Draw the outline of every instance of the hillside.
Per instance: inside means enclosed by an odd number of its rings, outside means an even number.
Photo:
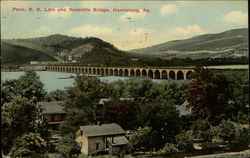
[[[92,37],[83,38],[71,37],[63,35],[56,34],[45,37],[24,39],[2,40],[2,43],[6,46],[3,48],[4,54],[3,60],[9,61],[7,62],[11,64],[21,63],[25,62],[19,62],[14,54],[18,52],[17,49],[23,49],[32,50],[35,54],[36,58],[38,54],[52,56],[60,60],[67,61],[71,58],[79,63],[86,64],[96,65],[115,66],[141,66],[150,65],[151,61],[155,62],[155,59],[151,57],[150,58],[146,58],[140,55],[132,54],[119,50],[113,45],[98,38]],[[21,53],[17,54],[20,56],[24,55],[25,56],[20,58],[26,58],[28,55]],[[8,63],[4,61],[2,64]],[[8,46],[8,51],[5,50]],[[30,58],[31,61],[35,58]],[[42,60],[45,58],[41,56]],[[10,47],[14,47],[11,50]],[[30,53],[32,51],[27,51]]]
[[[37,61],[41,62],[46,61],[58,61],[53,57],[40,51],[20,46],[18,46],[2,42],[1,45],[1,55],[2,59],[1,64],[4,65],[12,65],[29,64],[30,62],[31,61]]]
[[[178,40],[167,42],[152,46],[140,49],[133,50],[129,51],[142,54],[161,55],[171,55],[177,57],[181,56],[188,57],[184,55],[190,55],[191,58],[193,56],[191,55],[204,57],[206,58],[211,57],[215,57],[215,56],[219,57],[221,56],[215,53],[223,53],[222,57],[226,57],[228,55],[227,51],[232,52],[228,50],[232,50],[232,49],[236,51],[244,49],[248,49],[248,31],[247,27],[242,29],[237,29],[226,31],[221,33],[213,34],[206,34],[183,40]],[[245,52],[239,52],[242,54],[236,54],[236,56],[244,56],[249,53]]]

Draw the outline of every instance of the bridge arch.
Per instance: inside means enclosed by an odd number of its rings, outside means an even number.
[[[92,72],[93,72],[91,68],[89,68],[89,72],[87,73],[92,74]]]
[[[100,70],[101,69],[97,68],[97,75],[100,75]]]
[[[109,73],[109,69],[105,69],[105,74],[107,75],[111,75]]]
[[[125,69],[124,72],[124,76],[127,77],[129,76],[129,72],[128,69]]]
[[[93,68],[93,74],[96,75],[96,68]]]
[[[188,71],[186,74],[186,79],[191,79],[192,77],[193,72],[192,71]]]
[[[164,70],[161,72],[162,76],[161,74],[162,78],[163,79],[168,79],[168,75],[166,70]]]
[[[105,74],[104,68],[102,68],[101,71],[101,75],[104,76]]]
[[[155,70],[154,75],[155,80],[156,79],[160,79],[160,71],[159,70]]]
[[[118,76],[118,70],[116,68],[114,71],[114,75],[117,76]]]
[[[147,71],[143,69],[142,72],[142,77],[147,77]]]
[[[141,75],[141,73],[139,69],[137,69],[135,75],[136,77],[140,77]]]
[[[175,80],[175,73],[172,69],[169,73],[169,79],[171,79]]]
[[[121,68],[119,71],[119,76],[123,76],[123,70]]]
[[[153,72],[154,71],[150,70],[148,72],[148,77],[153,78],[154,77]]]
[[[177,80],[183,80],[184,78],[184,74],[180,69],[177,73]]]
[[[114,73],[113,69],[110,69],[110,73],[109,74],[110,76],[114,75]]]
[[[133,77],[135,76],[135,72],[134,69],[131,69],[130,72],[130,76]]]

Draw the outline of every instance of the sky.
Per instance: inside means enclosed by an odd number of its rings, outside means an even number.
[[[232,29],[243,28],[248,28],[248,1],[197,1],[171,1],[1,1],[1,39],[31,38],[34,37],[48,36],[54,34],[59,34],[78,37],[97,37],[114,45],[119,49],[126,50],[141,48],[173,40],[177,40],[190,38],[194,36],[211,33],[218,33]],[[127,9],[136,10],[140,12],[117,12],[112,10],[114,9]],[[79,11],[69,11],[70,8],[77,9],[91,9],[87,12]],[[93,11],[93,8],[109,10],[108,12]],[[30,7],[34,11],[29,11]],[[35,10],[39,7],[40,11]],[[66,11],[60,11],[61,8]]]

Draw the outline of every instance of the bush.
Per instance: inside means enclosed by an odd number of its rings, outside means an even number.
[[[33,133],[28,133],[30,134],[25,134],[21,137],[17,138],[14,143],[14,145],[11,150],[10,153],[11,156],[14,157],[39,157],[43,154],[45,154],[46,150],[46,144],[44,140],[37,134]]]
[[[71,156],[76,155],[80,154],[80,147],[76,142],[74,139],[74,135],[73,134],[69,134],[62,137],[62,138],[59,142],[58,147],[57,145],[56,149],[61,156],[66,157],[73,157]]]
[[[171,143],[166,143],[166,144],[162,150],[165,154],[171,154],[179,152],[179,151],[175,144]]]
[[[192,134],[191,136],[191,131],[185,131],[187,132],[183,132],[179,134],[175,137],[177,145],[178,150],[180,150],[182,152],[189,152],[194,150],[192,136],[191,138]]]

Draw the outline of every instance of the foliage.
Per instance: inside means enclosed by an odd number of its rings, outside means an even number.
[[[175,144],[171,143],[166,143],[166,144],[162,150],[165,154],[171,154],[179,152],[179,151]]]
[[[46,151],[46,142],[38,135],[40,134],[30,133],[29,134],[25,134],[20,137],[19,137],[15,140],[13,144],[14,144],[10,152],[10,155],[14,157],[35,157],[39,155],[44,154]]]
[[[28,71],[23,75],[19,78],[20,79],[14,80],[6,81],[2,83],[1,96],[2,105],[3,104],[11,101],[14,96],[19,96],[24,97],[34,102],[42,101],[43,100],[45,95],[45,91],[43,88],[43,84],[40,80],[38,75],[33,71]]]
[[[211,140],[213,136],[211,130],[211,125],[207,119],[202,120],[198,119],[200,120],[196,120],[193,124],[191,128],[192,130],[192,135],[194,139],[203,140],[201,141],[205,143],[207,142],[211,142]]]
[[[1,42],[1,49],[2,63],[0,64],[7,65],[12,65],[29,64],[31,60],[32,61],[36,61],[40,62],[45,61],[55,61],[57,60],[53,57],[39,50],[35,50],[27,47],[22,46],[18,46],[14,44],[9,43]]]
[[[129,141],[128,148],[130,152],[133,152],[137,150],[142,150],[144,147],[144,150],[149,150],[151,146],[151,139],[150,141],[151,133],[151,129],[150,127],[146,127],[142,128],[140,127],[130,136]]]
[[[235,136],[231,143],[231,146],[233,149],[244,150],[249,148],[249,139],[250,141],[249,132],[249,127],[245,128],[241,128],[236,130]]]
[[[105,104],[103,111],[104,122],[109,123],[115,123],[119,124],[122,128],[126,130],[129,129],[134,129],[137,124],[137,116],[139,111],[138,106],[136,102],[127,100],[114,100]]]
[[[75,81],[75,83],[74,87],[72,87],[68,88],[66,92],[65,105],[64,105],[67,112],[67,115],[63,123],[61,124],[60,131],[62,135],[65,135],[69,133],[73,133],[76,132],[77,128],[86,124],[92,123],[96,123],[97,122],[96,113],[95,115],[96,107],[96,106],[101,98],[105,98],[111,94],[112,92],[110,87],[109,84],[101,82],[98,78],[78,76]]]
[[[42,138],[46,140],[47,141],[49,141],[50,137],[50,133],[46,127],[46,123],[37,109],[35,104],[27,99],[28,98],[23,98],[19,96],[13,98],[11,102],[7,103],[5,103],[2,107],[2,142],[3,148],[5,153],[8,153],[10,149],[13,144],[13,140],[18,137],[22,136],[22,135],[27,133],[32,132],[40,133]]]
[[[92,107],[98,103],[100,98],[106,98],[112,94],[112,92],[111,88],[108,83],[101,82],[98,78],[82,76],[77,76],[77,78],[75,80],[74,87],[71,87],[67,89],[67,95],[65,100],[66,104],[65,105],[66,109],[69,108],[75,107],[79,108]]]
[[[67,111],[67,116],[66,116],[64,121],[60,124],[60,134],[63,136],[69,134],[75,134],[79,127],[80,126],[87,125],[85,124],[89,124],[92,122],[88,119],[92,117],[88,115],[90,115],[91,112],[85,110],[87,109],[74,108],[71,108],[71,109]]]
[[[229,100],[225,110],[228,117],[228,118],[232,120],[243,124],[247,124],[249,121],[249,116],[248,112],[249,108],[249,80],[248,73],[247,71],[245,72],[233,72],[227,75],[229,84],[228,83],[228,88],[230,92],[229,94],[230,96],[230,100]]]
[[[216,124],[217,123],[221,120],[223,116],[224,106],[226,104],[228,96],[227,91],[227,82],[225,78],[225,76],[214,76],[214,74],[207,70],[200,67],[196,67],[194,72],[193,75],[193,79],[190,81],[189,86],[187,92],[185,96],[188,102],[189,103],[187,107],[191,109],[194,115],[201,119],[209,118],[208,119],[209,121]]]
[[[157,149],[162,148],[165,144],[167,142],[172,142],[176,141],[174,139],[175,135],[179,133],[180,129],[179,118],[179,113],[175,106],[165,101],[166,102],[154,102],[142,105],[141,106],[141,111],[139,117],[139,121],[141,122],[141,126],[147,126],[152,128],[152,148],[154,147]]]
[[[59,140],[59,144],[57,145],[56,149],[59,153],[61,156],[66,157],[71,157],[76,154],[80,154],[80,147],[76,142],[74,138],[75,137],[74,134],[69,134],[67,135],[66,135]]]
[[[191,130],[183,132],[182,132],[177,135],[176,135],[175,139],[176,141],[176,145],[179,151],[186,152],[190,152],[194,150],[193,143],[192,135]]]
[[[2,107],[2,121],[3,119],[2,126],[2,133],[3,131],[2,140],[3,146],[6,151],[4,152],[7,152],[9,148],[12,144],[12,140],[28,132],[32,127],[32,123],[36,116],[36,112],[35,103],[34,105],[31,101],[27,101],[29,100],[18,96],[13,98],[11,102],[7,103],[5,103]]]
[[[236,131],[234,126],[232,122],[231,121],[227,121],[223,120],[222,121],[217,127],[218,128],[216,134],[225,141],[227,141],[231,142],[234,138],[236,133],[235,133]]]
[[[66,95],[66,91],[64,90],[57,89],[57,90],[51,92],[46,95],[44,100],[49,102],[52,101],[61,101],[65,99]]]

